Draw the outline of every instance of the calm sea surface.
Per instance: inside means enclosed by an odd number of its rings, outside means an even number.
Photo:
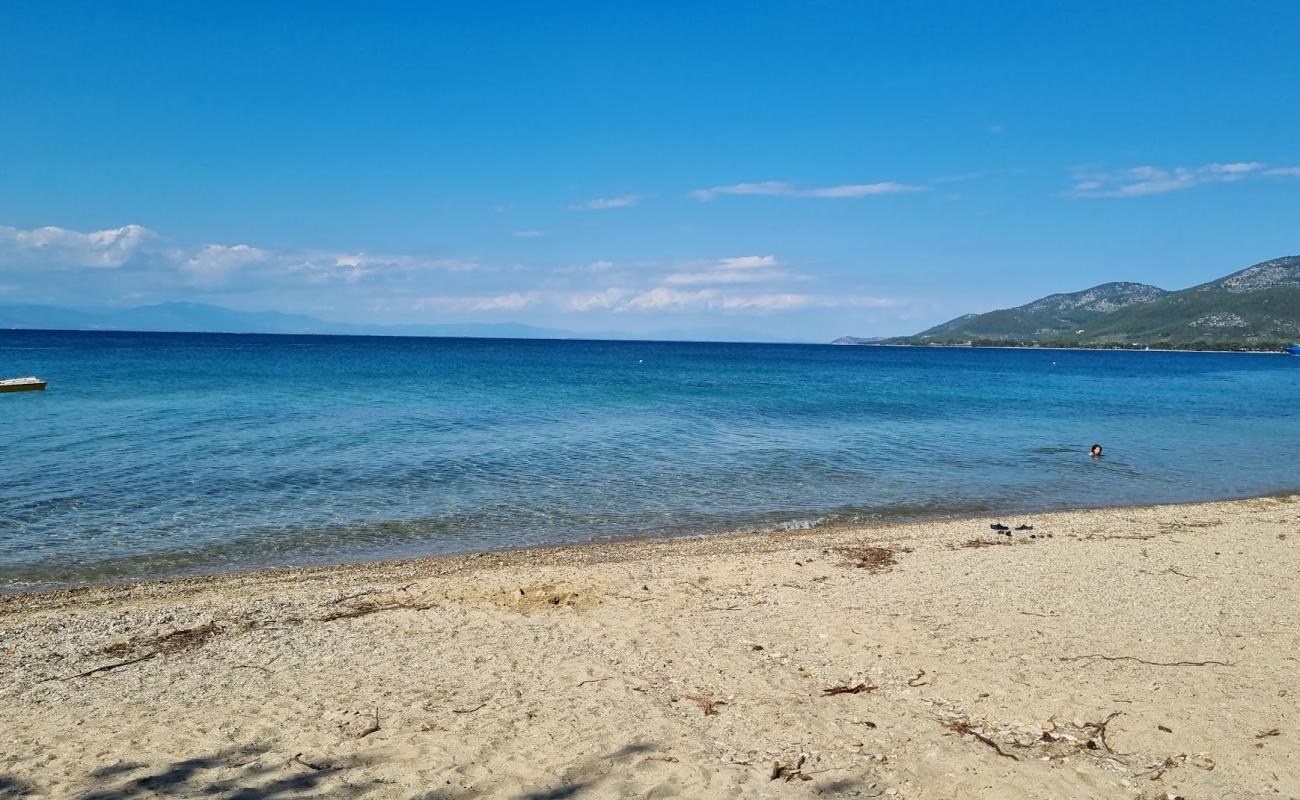
[[[389,558],[639,535],[669,535],[958,514],[1228,498],[1300,489],[1300,359],[1265,355],[850,347],[777,345],[0,331],[0,377],[36,374],[51,381],[48,392],[0,395],[0,590],[272,566]],[[1100,463],[1085,455],[1094,440],[1107,446]]]

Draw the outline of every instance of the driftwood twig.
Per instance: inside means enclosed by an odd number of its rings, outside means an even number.
[[[830,696],[844,694],[850,694],[869,693],[880,687],[865,682],[852,686],[836,686],[827,688],[822,690],[823,696]]]
[[[974,729],[967,722],[954,720],[941,723],[944,727],[961,735],[969,734],[978,740],[994,750],[1001,756],[1012,760],[1019,761],[1020,759],[1014,755],[1004,751],[996,741]]]
[[[483,708],[487,705],[486,700],[478,705],[467,709],[452,709],[452,713],[461,714],[465,714],[472,713]]]
[[[331,769],[331,765],[327,764],[319,764],[302,759],[302,753],[296,753],[290,761],[315,771],[323,771]]]
[[[1231,662],[1213,660],[1199,661],[1184,661],[1166,662],[1150,661],[1130,656],[1109,656],[1102,654],[1087,654],[1078,656],[1060,657],[1060,661],[1070,662],[1094,659],[1098,659],[1112,662],[1123,661],[1131,661],[1148,665],[1174,667],[1222,666],[1227,667],[1234,666]]]

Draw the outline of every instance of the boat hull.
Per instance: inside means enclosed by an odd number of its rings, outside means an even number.
[[[30,391],[45,391],[47,384],[44,380],[39,382],[19,383],[0,383],[0,393],[4,393]]]

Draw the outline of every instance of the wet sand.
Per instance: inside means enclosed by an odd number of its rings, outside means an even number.
[[[1300,789],[1300,497],[1229,502],[517,551],[476,556],[287,571],[0,597],[0,797],[452,798],[779,797],[1019,798],[1296,798]],[[1006,536],[989,525],[1034,526]]]

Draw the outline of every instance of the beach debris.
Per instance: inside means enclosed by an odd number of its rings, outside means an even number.
[[[1019,761],[1018,757],[1003,750],[997,742],[971,726],[968,722],[961,720],[947,720],[940,722],[944,727],[960,735],[969,735],[996,751],[1001,756],[1012,760]]]
[[[974,549],[998,546],[1006,546],[1012,544],[1012,541],[1000,540],[986,540],[978,538],[973,538],[952,547],[953,549],[960,548]]]
[[[357,734],[357,738],[364,738],[380,730],[380,719],[377,706],[374,710],[373,723]]]
[[[784,766],[778,761],[774,761],[770,775],[770,780],[784,779],[787,783],[797,778],[801,780],[813,780],[810,776],[803,774],[801,769],[807,758],[806,754],[801,754],[793,766]]]
[[[146,654],[140,657],[117,662],[85,671],[74,675],[66,676],[59,676],[48,678],[37,682],[41,683],[58,680],[69,680],[87,677],[97,674],[117,669],[123,667],[147,661],[161,654],[155,651]]]
[[[921,682],[921,679],[927,674],[925,670],[920,670],[920,672],[914,677],[907,681],[907,686],[915,688],[922,686],[929,685],[930,681]]]
[[[1107,727],[1113,719],[1121,715],[1122,712],[1117,711],[1112,713],[1100,722],[1085,722],[1081,727],[1086,730],[1091,730],[1095,735],[1095,739],[1089,739],[1086,744],[1089,749],[1097,749],[1097,742],[1108,753],[1123,755],[1128,755],[1123,753],[1117,753],[1109,744],[1106,739]]]
[[[829,687],[822,690],[822,696],[831,696],[845,694],[871,693],[879,687],[864,681],[852,686],[845,685]]]
[[[851,548],[841,548],[837,551],[847,558],[846,565],[867,570],[874,573],[882,571],[897,564],[897,554],[912,552],[911,548],[897,547],[864,546]]]
[[[177,630],[156,636],[112,645],[101,650],[105,655],[120,656],[146,649],[158,654],[171,654],[196,649],[202,646],[225,630],[222,626],[210,622],[196,627]]]
[[[1217,765],[1215,761],[1205,753],[1196,753],[1188,758],[1188,762],[1201,769],[1208,771],[1213,771]]]
[[[1256,734],[1255,739],[1262,739],[1270,737],[1276,737],[1281,735],[1281,732],[1279,728],[1271,728],[1273,729],[1266,730]]]
[[[214,637],[223,632],[225,628],[214,623],[207,623],[197,627],[178,630],[147,638],[114,644],[104,648],[98,652],[105,655],[118,656],[139,652],[146,648],[150,648],[140,655],[67,676],[57,676],[41,680],[36,683],[84,678],[152,660],[159,656],[179,653],[198,648]]]
[[[336,605],[341,604],[350,600],[377,593],[381,590],[377,588],[371,588],[357,592],[342,596],[328,602],[329,605]]]
[[[346,609],[335,612],[331,612],[314,620],[320,622],[329,622],[344,619],[350,619],[377,613],[402,610],[421,611],[429,610],[436,607],[432,604],[424,604],[406,601],[384,600],[377,601],[367,601]]]
[[[297,753],[292,757],[291,762],[308,768],[314,771],[325,771],[331,769],[333,765],[327,764],[320,764],[304,759],[302,753]]]
[[[1026,524],[1022,524],[1018,526],[1013,530],[1020,531],[1027,531],[1034,530],[1034,526]]]
[[[725,705],[725,702],[714,700],[711,695],[703,693],[696,695],[685,695],[686,698],[695,702],[701,709],[704,716],[718,715],[717,705]]]
[[[1173,567],[1169,567],[1161,571],[1161,574],[1173,574],[1189,579],[1196,579],[1196,576],[1186,574]]]
[[[1189,667],[1218,666],[1229,667],[1234,666],[1232,662],[1219,661],[1215,660],[1162,662],[1146,660],[1130,656],[1110,656],[1102,654],[1088,654],[1078,656],[1060,657],[1059,660],[1065,662],[1072,662],[1088,660],[1103,660],[1112,662],[1125,661],[1131,661],[1147,665],[1171,667]]]
[[[1172,729],[1164,725],[1157,725],[1158,730],[1162,731],[1166,733],[1172,733],[1173,731]]]
[[[989,526],[992,530],[996,531],[1003,532],[1010,530],[1009,527],[1000,523],[994,523]]]
[[[467,714],[475,712],[482,709],[487,705],[487,701],[484,701],[476,706],[465,709],[451,709],[453,714]]]
[[[581,681],[576,685],[580,687],[589,684],[593,683],[597,683],[613,679],[614,676],[608,676],[604,677],[589,679]]]

